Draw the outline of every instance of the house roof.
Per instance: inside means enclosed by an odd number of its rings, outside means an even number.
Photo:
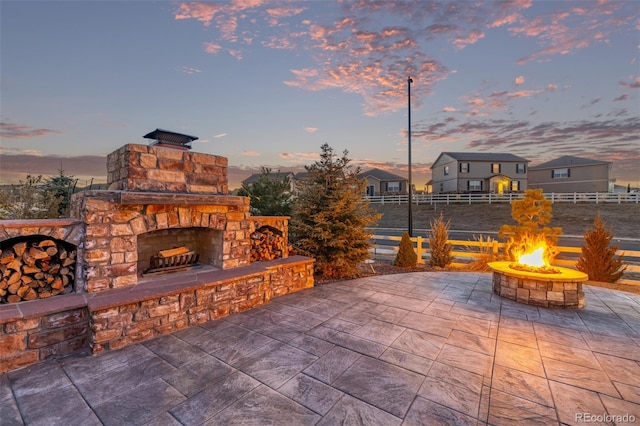
[[[527,159],[508,153],[473,152],[442,152],[438,157],[431,167],[432,169],[437,164],[442,156],[446,155],[458,161],[475,161],[498,162],[530,162]]]
[[[535,166],[531,166],[530,170],[554,168],[560,167],[575,166],[600,165],[610,164],[612,163],[604,161],[571,156],[562,156],[558,158]]]
[[[286,178],[287,177],[292,178],[294,173],[290,172],[272,172],[268,175],[274,180],[282,180]],[[247,178],[242,181],[243,184],[249,184],[254,182],[258,180],[260,177],[265,176],[263,173],[256,173],[258,174],[253,174]]]
[[[407,178],[376,168],[374,168],[367,171],[363,172],[358,175],[359,178],[372,177],[381,181],[406,181]]]

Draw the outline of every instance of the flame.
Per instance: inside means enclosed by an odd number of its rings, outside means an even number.
[[[543,267],[547,265],[544,259],[544,252],[545,246],[541,246],[531,252],[526,253],[519,257],[518,262],[519,263],[534,267]]]

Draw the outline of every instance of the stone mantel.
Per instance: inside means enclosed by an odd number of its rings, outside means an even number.
[[[129,205],[134,204],[161,205],[212,205],[243,206],[249,203],[248,197],[213,194],[173,193],[136,192],[117,190],[92,190],[82,192],[84,197],[92,198],[117,204]]]

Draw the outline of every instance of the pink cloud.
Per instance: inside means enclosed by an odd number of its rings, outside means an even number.
[[[176,20],[195,19],[201,22],[206,26],[210,25],[216,13],[223,9],[223,5],[218,3],[191,2],[187,3],[181,3],[178,8],[174,13],[174,17]]]
[[[305,129],[304,130],[309,133],[314,133],[318,131],[320,129],[313,127],[305,127]]]
[[[26,138],[30,138],[55,134],[63,134],[64,132],[56,130],[44,128],[37,128],[26,125],[20,125],[7,122],[0,122],[0,136],[8,138],[19,139]]]
[[[517,85],[522,85],[524,83],[525,79],[523,76],[518,76],[517,78],[516,76],[515,83]]]
[[[462,49],[471,44],[475,43],[479,40],[485,37],[484,31],[477,30],[473,30],[464,36],[458,37],[455,38],[454,42],[455,48]]]
[[[244,150],[242,154],[246,156],[259,156],[261,155],[258,151],[252,150]]]
[[[456,108],[454,107],[445,107],[441,110],[444,112],[455,112],[456,110]]]
[[[213,42],[205,42],[204,45],[204,49],[207,53],[214,54],[218,53],[222,48],[222,46]]]

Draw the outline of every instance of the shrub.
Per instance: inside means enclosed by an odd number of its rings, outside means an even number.
[[[442,213],[441,213],[439,217],[430,222],[431,230],[429,237],[430,259],[429,265],[443,268],[449,265],[453,261],[452,250],[452,246],[447,243],[449,237],[448,233],[450,224],[450,220],[445,222]]]
[[[466,269],[472,271],[490,271],[490,268],[486,265],[490,262],[500,260],[500,256],[494,252],[493,246],[496,240],[489,236],[485,238],[481,235],[478,237],[474,237],[475,241],[480,243],[477,250],[469,250],[477,253],[477,257],[473,261],[466,265]]]
[[[417,263],[417,255],[413,247],[413,244],[409,235],[406,231],[402,236],[398,252],[395,259],[394,264],[396,266],[408,268],[409,267],[415,267]]]
[[[587,274],[590,280],[613,283],[617,281],[623,274],[626,268],[623,264],[621,256],[615,257],[618,246],[611,246],[610,243],[613,237],[613,233],[606,228],[604,221],[599,214],[594,221],[594,228],[587,231],[584,236],[585,243],[581,247],[582,255],[578,260],[576,265],[577,269]]]
[[[506,238],[505,255],[508,260],[515,261],[523,254],[541,244],[545,244],[545,260],[550,264],[557,253],[556,247],[558,236],[562,233],[562,229],[557,227],[553,228],[547,227],[552,218],[552,202],[545,199],[541,189],[526,190],[524,199],[512,201],[512,217],[519,225],[503,225],[499,231],[500,238]]]

